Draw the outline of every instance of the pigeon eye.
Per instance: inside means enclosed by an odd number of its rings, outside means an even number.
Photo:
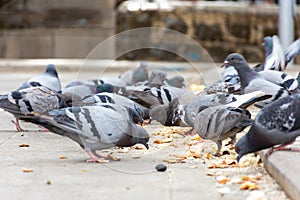
[[[238,145],[237,150],[240,151],[241,149],[240,145],[239,147]]]

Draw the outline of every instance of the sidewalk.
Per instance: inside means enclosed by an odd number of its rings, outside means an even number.
[[[193,199],[259,199],[288,199],[277,184],[265,171],[261,164],[256,164],[253,155],[248,157],[244,162],[245,167],[240,167],[234,163],[235,156],[230,149],[231,155],[218,158],[211,155],[215,150],[215,144],[208,141],[198,144],[190,137],[183,137],[180,132],[171,136],[172,141],[161,144],[153,143],[157,139],[169,139],[169,134],[157,134],[163,127],[155,123],[145,127],[151,135],[150,150],[129,149],[121,151],[117,150],[106,151],[101,153],[106,154],[113,151],[113,155],[122,159],[107,164],[93,163],[84,163],[88,156],[78,145],[67,138],[60,137],[52,133],[38,132],[39,128],[34,125],[22,123],[23,128],[31,131],[22,133],[16,132],[14,126],[11,122],[13,116],[0,110],[0,168],[0,193],[1,199],[68,199],[132,199],[182,199],[186,198]],[[270,159],[288,160],[278,174],[284,174],[289,171],[288,177],[279,178],[278,182],[293,199],[299,198],[287,192],[300,190],[300,185],[293,185],[289,191],[283,186],[287,179],[292,177],[296,180],[299,175],[299,168],[296,162],[289,158],[300,156],[300,154],[288,152],[275,152]],[[1,94],[14,89],[23,82],[32,76],[35,72],[25,74],[10,71],[0,73]],[[254,182],[258,185],[258,189],[253,191],[240,189],[243,177],[255,178]],[[60,76],[64,84],[72,80],[77,76],[75,71],[61,71]],[[177,161],[172,165],[172,159],[191,153],[191,147],[196,147],[196,154]],[[155,172],[155,166],[161,163],[165,164],[168,168],[166,172]],[[89,77],[95,74],[91,71],[82,73],[82,77]],[[20,144],[29,144],[29,147],[19,147]],[[31,172],[23,172],[24,169],[34,170]],[[290,170],[291,165],[296,169]],[[275,178],[274,174],[270,172]]]

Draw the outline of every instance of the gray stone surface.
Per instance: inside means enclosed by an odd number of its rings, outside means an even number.
[[[300,183],[299,179],[300,153],[296,152],[274,152],[271,156],[267,158],[266,155],[268,151],[269,150],[265,150],[260,153],[266,169],[270,174],[279,184],[286,192],[288,196],[292,199],[300,199]],[[299,140],[298,140],[291,146],[299,148],[300,144]]]

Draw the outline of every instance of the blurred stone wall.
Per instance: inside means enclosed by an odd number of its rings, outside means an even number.
[[[123,2],[115,0],[8,0],[0,0],[0,57],[5,58],[85,58],[92,49],[101,42],[117,33],[134,28],[143,27],[156,27],[167,28],[178,31],[199,42],[216,62],[222,62],[228,53],[237,52],[243,54],[251,62],[263,61],[264,57],[261,45],[263,36],[277,34],[278,26],[278,7],[267,5],[258,6],[239,3],[228,3],[196,1],[192,2],[172,1],[161,1],[161,3],[152,3],[142,4],[132,1]],[[156,49],[147,49],[137,50],[124,54],[119,53],[128,46],[133,46],[138,39],[144,41],[157,40],[156,36],[152,37],[144,36],[139,38],[132,36],[120,41],[113,40],[102,47],[103,51],[99,51],[99,58],[113,58],[137,60],[145,59],[152,60],[174,60],[185,61],[183,57],[170,52]],[[203,56],[198,56],[192,51],[192,47],[188,47],[186,52],[196,61],[203,61]],[[173,39],[157,45],[159,46],[170,45]],[[300,12],[297,8],[297,24],[299,24]],[[183,44],[180,48],[185,51]],[[296,63],[300,63],[299,57]],[[174,47],[178,46],[178,42]]]
[[[262,47],[263,38],[266,36],[277,34],[278,30],[278,7],[269,5],[252,5],[241,3],[216,3],[216,4],[205,2],[191,3],[193,2],[178,2],[168,5],[152,5],[144,6],[132,5],[132,3],[125,2],[120,5],[116,14],[116,31],[121,32],[129,29],[141,27],[157,27],[173,29],[187,35],[195,40],[205,48],[215,62],[222,62],[229,53],[236,52],[241,53],[250,62],[264,61],[264,53]],[[141,59],[145,55],[156,60],[156,55],[146,50],[137,51],[135,56],[132,52],[122,58],[133,59]],[[300,15],[299,9],[297,9],[297,24],[300,23],[299,19]],[[183,58],[172,56],[176,60],[180,60]],[[168,57],[169,52],[165,55],[160,57]]]
[[[1,8],[0,13],[0,57],[5,58],[83,58],[99,43],[114,34],[114,0],[46,0],[1,0],[0,3]],[[110,58],[114,56],[114,44],[110,44],[108,47],[103,49],[99,58]]]

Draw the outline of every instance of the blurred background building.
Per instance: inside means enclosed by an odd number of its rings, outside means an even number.
[[[261,44],[264,36],[278,34],[278,1],[266,0],[214,1],[199,1],[195,0],[187,1],[153,1],[95,0],[0,0],[0,58],[84,58],[95,46],[109,37],[126,30],[141,27],[158,27],[172,29],[187,35],[201,44],[209,53],[216,62],[223,61],[227,54],[234,52],[238,52],[242,54],[251,62],[263,61],[264,56]],[[119,59],[139,60],[143,59],[158,60],[164,59],[173,60],[181,60],[183,59],[171,53],[158,50],[142,49],[122,55]],[[101,58],[114,58],[119,47],[119,43],[112,40],[101,52]],[[297,6],[295,17],[295,37],[299,37],[298,28],[300,11]],[[145,37],[141,39],[147,40],[149,38]]]

